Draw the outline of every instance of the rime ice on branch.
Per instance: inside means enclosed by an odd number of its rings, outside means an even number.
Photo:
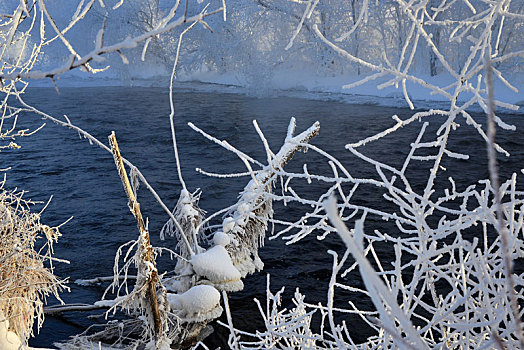
[[[267,155],[268,164],[255,174],[249,165],[248,168],[252,178],[243,191],[236,205],[228,211],[222,225],[221,237],[225,235],[229,241],[226,247],[234,264],[241,273],[243,277],[258,270],[262,270],[263,264],[258,255],[258,249],[263,246],[268,222],[273,217],[272,201],[270,196],[277,172],[282,170],[296,152],[303,148],[319,131],[320,124],[317,122],[299,135],[293,136],[296,124],[295,118],[291,118],[285,141],[278,153],[273,154],[269,148],[265,139],[256,122],[254,124],[264,144]],[[203,132],[190,123],[191,127],[222,146],[231,149],[230,145],[219,141]],[[239,151],[235,150],[247,166],[249,159]],[[217,241],[222,239],[216,236]]]

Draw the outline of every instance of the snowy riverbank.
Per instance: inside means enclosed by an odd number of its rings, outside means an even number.
[[[317,100],[336,101],[351,104],[369,104],[393,107],[409,107],[403,95],[401,87],[389,86],[381,89],[377,87],[387,79],[378,79],[353,88],[344,87],[359,80],[364,76],[345,75],[326,77],[322,77],[303,71],[280,71],[272,72],[270,79],[264,78],[259,81],[249,79],[238,73],[231,73],[221,74],[210,71],[188,73],[181,72],[177,78],[175,85],[178,89],[203,92],[237,93],[261,97],[281,96]],[[156,72],[147,72],[132,79],[123,79],[116,75],[109,72],[103,72],[94,76],[78,71],[66,73],[56,81],[59,88],[74,87],[123,86],[156,87],[169,87],[169,74],[155,75]],[[510,82],[519,92],[515,92],[498,79],[495,82],[495,97],[503,102],[517,105],[521,108],[517,111],[507,111],[511,113],[524,114],[524,75],[515,75]],[[431,93],[431,90],[423,88],[411,82],[407,82],[407,91],[416,109],[447,108],[449,104],[445,97]],[[445,87],[453,83],[453,77],[440,75],[435,77],[421,77],[427,82],[436,86]],[[53,87],[52,83],[46,80],[31,81],[31,87]],[[469,100],[472,94],[463,94],[459,101]],[[473,109],[481,111],[477,104]]]

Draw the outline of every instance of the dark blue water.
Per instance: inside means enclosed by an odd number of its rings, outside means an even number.
[[[242,162],[235,156],[197,134],[186,125],[189,121],[220,139],[224,139],[264,163],[266,158],[262,145],[252,125],[252,120],[256,119],[275,152],[282,144],[290,117],[297,117],[297,131],[301,131],[317,120],[321,123],[320,134],[312,142],[337,157],[355,176],[374,177],[374,169],[344,150],[344,145],[374,134],[393,124],[391,115],[407,118],[413,112],[405,109],[286,98],[252,98],[241,95],[181,91],[176,92],[176,127],[184,178],[189,189],[202,188],[201,208],[211,213],[232,204],[248,179],[213,179],[197,173],[195,168],[221,173],[245,171]],[[57,264],[56,273],[72,282],[76,279],[111,275],[115,250],[123,243],[137,236],[136,224],[127,207],[127,200],[110,154],[78,137],[75,132],[47,122],[47,126],[32,137],[19,140],[21,150],[1,152],[0,168],[13,167],[7,174],[7,186],[27,190],[26,198],[45,202],[52,194],[54,198],[41,219],[49,225],[57,225],[74,215],[74,219],[62,228],[63,236],[55,247],[56,257],[69,260],[71,264]],[[156,88],[71,88],[62,90],[60,96],[52,89],[34,89],[25,95],[27,101],[54,116],[68,115],[72,122],[106,143],[108,134],[115,130],[123,155],[139,168],[170,208],[175,204],[181,188],[177,178],[168,119],[169,109],[167,90]],[[319,242],[312,236],[293,246],[287,246],[280,240],[269,241],[260,253],[267,269],[246,279],[244,291],[231,295],[231,305],[235,324],[238,328],[252,331],[261,322],[253,298],[264,299],[266,274],[270,272],[273,291],[287,284],[286,297],[290,297],[298,286],[307,297],[306,302],[326,301],[327,285],[331,270],[331,257],[325,252],[329,249],[343,252],[342,244],[335,235]],[[465,125],[453,133],[449,149],[471,154],[469,161],[444,160],[443,166],[447,168],[437,182],[437,189],[447,182],[447,176],[453,176],[460,189],[487,175],[484,143],[471,127]],[[33,346],[46,346],[80,332],[93,323],[103,321],[87,319],[87,313],[68,313],[60,317],[47,317],[43,330],[29,343]],[[366,154],[392,165],[401,165],[420,127],[417,121],[413,126],[404,128],[394,136],[363,148]],[[524,124],[519,116],[507,115],[504,121],[518,125],[517,132],[498,131],[498,139],[512,154],[511,158],[500,158],[502,178],[506,178],[524,166]],[[162,244],[173,248],[176,243],[171,238],[161,243],[157,234],[168,217],[143,186],[138,194],[144,216],[148,217],[154,245]],[[304,161],[308,163],[308,172],[331,175],[326,159],[311,151],[297,154],[287,169],[301,172]],[[71,292],[61,294],[65,302],[91,303],[100,299],[104,287],[81,287],[69,282]],[[380,191],[371,190],[358,193],[355,198],[356,203],[388,209]],[[414,188],[425,186],[429,165],[409,169]],[[275,205],[275,218],[295,219],[303,208]],[[326,186],[317,183],[311,186],[297,182],[293,187],[297,191],[307,191],[309,198],[320,195]],[[23,127],[34,128],[44,121],[34,115],[25,115],[21,121]],[[209,340],[210,344],[223,346],[228,333],[219,329]],[[172,270],[175,263],[163,258],[159,263],[159,270]],[[436,116],[427,131],[434,134],[440,119]],[[383,228],[386,224],[377,219],[369,218],[370,225]],[[361,339],[367,334],[363,327]]]

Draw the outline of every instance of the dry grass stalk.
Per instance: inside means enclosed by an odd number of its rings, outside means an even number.
[[[128,205],[137,222],[138,228],[141,236],[139,240],[142,244],[140,244],[138,249],[143,248],[141,253],[140,259],[146,265],[151,267],[149,273],[144,274],[138,273],[139,277],[136,284],[141,286],[141,275],[147,276],[147,281],[144,281],[147,291],[147,296],[151,314],[154,321],[154,327],[156,336],[162,335],[163,321],[159,309],[159,305],[156,292],[156,285],[160,283],[158,274],[156,267],[154,250],[150,243],[149,234],[148,230],[144,222],[140,209],[140,205],[137,200],[134,192],[127,175],[120,152],[114,131],[109,137],[109,140],[114,159],[127,196],[129,201]]]
[[[23,199],[23,192],[16,192],[5,190],[2,185],[0,189],[0,321],[7,317],[10,325],[9,329],[18,335],[24,344],[33,333],[33,324],[36,317],[39,328],[42,324],[44,319],[43,305],[46,298],[51,294],[60,300],[58,292],[64,288],[64,281],[54,275],[52,262],[53,244],[61,234],[57,227],[53,228],[40,223],[40,214],[30,212],[29,208],[32,203]],[[40,248],[39,238],[44,238],[45,242]]]

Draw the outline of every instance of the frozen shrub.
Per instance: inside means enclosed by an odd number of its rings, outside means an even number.
[[[32,334],[35,318],[39,328],[44,321],[43,306],[47,297],[51,295],[59,299],[59,291],[64,288],[64,281],[55,276],[53,269],[53,244],[60,235],[59,228],[46,226],[40,222],[40,214],[30,211],[30,202],[23,199],[23,192],[13,192],[0,187],[0,322],[7,318],[8,329],[16,334],[24,344]]]

